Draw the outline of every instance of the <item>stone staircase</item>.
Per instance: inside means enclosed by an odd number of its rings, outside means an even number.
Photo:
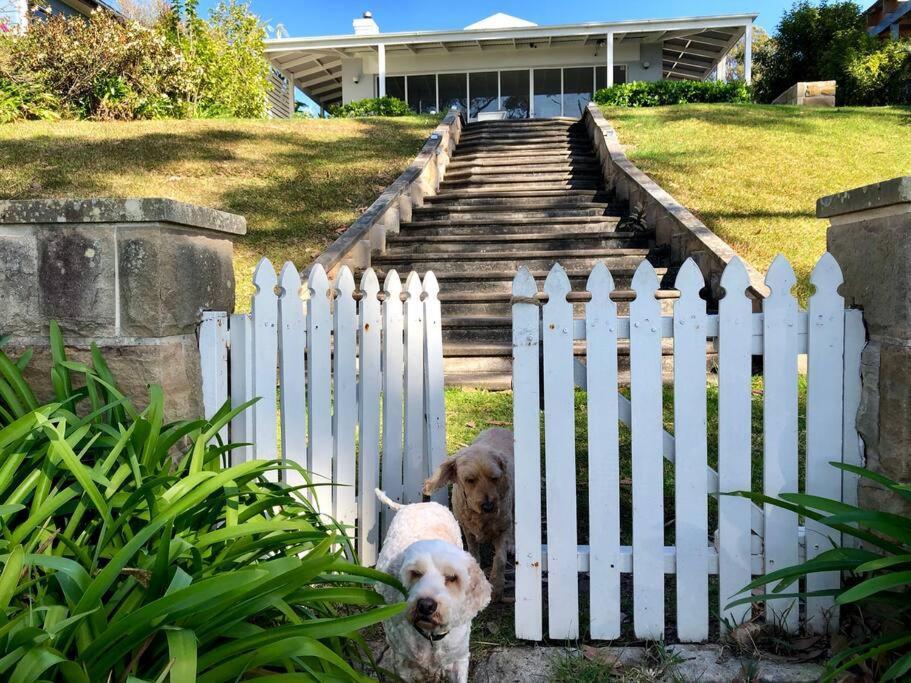
[[[627,288],[637,265],[647,257],[662,275],[667,273],[648,233],[618,232],[617,225],[626,208],[612,199],[605,190],[600,165],[584,128],[576,120],[562,119],[475,122],[465,127],[437,195],[425,198],[425,206],[413,210],[412,222],[402,222],[399,233],[387,237],[387,251],[372,260],[382,279],[387,269],[434,271],[441,287],[446,380],[449,385],[503,389],[511,386],[511,282],[519,266],[527,266],[541,285],[555,261],[564,265],[576,291],[583,291],[590,269],[598,260],[607,263],[619,288]],[[633,292],[625,290],[614,295],[624,316]],[[662,290],[658,297],[671,300],[676,293]],[[576,315],[581,316],[584,303],[578,302]]]

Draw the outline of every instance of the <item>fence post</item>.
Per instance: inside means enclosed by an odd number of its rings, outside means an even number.
[[[827,237],[829,251],[836,258],[844,274],[843,294],[849,306],[862,309],[868,340],[862,356],[862,387],[858,398],[852,374],[846,367],[845,402],[858,404],[856,428],[863,439],[868,467],[893,479],[906,482],[911,476],[911,420],[907,419],[911,411],[911,296],[911,176],[905,176],[821,198],[817,204],[817,217],[830,219]],[[876,509],[907,512],[909,504],[867,480],[861,480],[860,504]],[[855,344],[859,333],[850,316],[846,319],[846,341]],[[850,438],[846,438],[844,459],[849,462],[855,454]],[[850,499],[851,492],[846,487],[845,498]]]

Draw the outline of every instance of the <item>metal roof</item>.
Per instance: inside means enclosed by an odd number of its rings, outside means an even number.
[[[758,14],[744,14],[612,22],[597,22],[542,26],[524,26],[453,30],[380,33],[372,35],[338,35],[274,39],[266,41],[266,54],[273,66],[285,73],[291,74],[297,87],[316,101],[329,106],[342,100],[342,59],[377,52],[377,45],[384,44],[387,57],[398,52],[420,54],[429,52],[458,54],[499,47],[516,49],[546,40],[549,46],[590,45],[603,41],[608,32],[614,33],[615,41],[636,40],[646,43],[662,42],[663,46],[663,78],[701,80],[708,77],[718,62],[744,34],[746,25],[753,23]]]

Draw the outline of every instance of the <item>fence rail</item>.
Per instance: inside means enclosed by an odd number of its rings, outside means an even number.
[[[233,460],[280,459],[294,461],[312,474],[317,485],[310,493],[319,508],[353,530],[360,561],[368,565],[375,563],[383,523],[373,489],[381,484],[392,499],[402,502],[419,502],[423,481],[445,456],[445,418],[443,402],[442,336],[437,281],[429,271],[422,282],[417,273],[409,273],[403,288],[397,271],[388,271],[382,290],[373,269],[364,270],[357,290],[352,272],[343,265],[332,283],[321,265],[312,266],[305,285],[294,265],[286,262],[278,276],[269,260],[262,259],[254,272],[255,291],[251,314],[208,313],[199,333],[206,414],[210,416],[230,397],[234,406],[260,396],[252,408],[235,417],[223,439],[247,444],[231,452]],[[284,470],[285,484],[303,484],[296,470]]]
[[[860,354],[865,336],[860,311],[846,310],[837,289],[843,280],[837,263],[826,253],[810,276],[815,290],[804,313],[791,293],[796,278],[784,257],[776,258],[764,281],[771,290],[760,313],[752,313],[749,273],[738,259],[731,261],[720,278],[725,293],[717,314],[708,314],[700,292],[706,284],[692,259],[680,269],[675,285],[681,294],[671,316],[663,316],[654,296],[659,282],[650,263],[641,263],[631,283],[637,297],[622,318],[610,296],[615,282],[603,263],[592,269],[586,288],[590,294],[583,319],[574,321],[569,278],[557,264],[544,282],[544,298],[530,273],[522,268],[513,282],[514,420],[516,447],[516,635],[522,639],[541,640],[544,623],[543,571],[547,571],[547,618],[550,638],[580,637],[579,572],[588,572],[590,581],[589,632],[594,639],[619,638],[621,574],[633,574],[633,630],[640,639],[661,639],[665,631],[665,575],[676,574],[676,630],[681,641],[703,641],[709,634],[709,575],[718,575],[720,622],[737,623],[749,618],[749,605],[726,607],[752,576],[814,557],[840,540],[812,522],[801,528],[796,516],[773,506],[757,507],[744,497],[718,496],[718,529],[709,529],[709,495],[752,488],[752,439],[762,437],[762,493],[773,496],[798,490],[798,355],[808,355],[805,492],[851,502],[856,500],[856,479],[828,465],[833,459],[859,465],[861,454],[854,422],[860,395]],[[577,544],[577,455],[575,445],[574,383],[587,388],[588,545]],[[796,631],[802,614],[810,631],[823,631],[837,626],[837,611],[831,597],[808,598],[800,611],[787,599],[770,601],[765,615]],[[706,343],[715,343],[718,351],[718,472],[708,466]],[[631,428],[632,545],[621,545],[620,422]],[[661,339],[673,339],[673,435],[664,431]],[[762,356],[764,368],[762,434],[754,434],[752,420],[752,356]],[[673,462],[673,546],[665,545],[665,461]],[[630,340],[630,398],[619,392],[617,347],[620,340]],[[816,591],[837,586],[838,574],[820,573],[807,580],[806,590]],[[584,364],[574,358],[574,341],[585,340]],[[543,404],[544,454],[541,450],[540,411]],[[542,458],[545,464],[542,515]]]

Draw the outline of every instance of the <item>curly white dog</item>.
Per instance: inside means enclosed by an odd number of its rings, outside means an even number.
[[[398,511],[388,531],[376,565],[377,569],[397,577],[408,590],[407,609],[384,622],[386,639],[393,653],[395,673],[407,681],[446,680],[462,683],[468,681],[470,621],[490,602],[491,587],[475,559],[462,549],[462,533],[450,510],[436,503],[401,505],[392,501],[378,488],[375,493],[382,502]],[[378,590],[390,604],[402,599],[397,589],[380,584]]]

